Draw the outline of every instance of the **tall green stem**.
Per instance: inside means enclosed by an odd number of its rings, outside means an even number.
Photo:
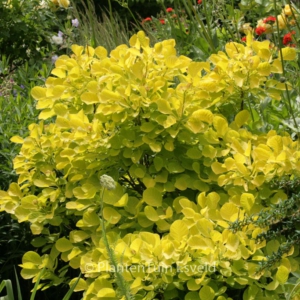
[[[125,300],[129,300],[133,299],[132,294],[131,296],[130,290],[123,276],[120,272],[119,270],[118,263],[113,250],[110,246],[107,237],[104,219],[103,212],[103,198],[105,190],[104,186],[101,195],[101,201],[100,222],[102,229],[102,235],[104,243],[105,246],[108,253],[110,264],[113,266],[116,278],[116,282],[122,294],[125,298]]]
[[[216,53],[217,52],[214,46],[210,31],[207,31],[207,30],[203,22],[199,17],[191,1],[192,0],[182,0],[183,4],[189,15],[191,16],[190,8],[192,10],[195,17],[203,32],[204,33],[202,33],[198,27],[199,26],[196,27],[201,36],[203,34],[205,38],[209,45],[210,45],[212,53]]]
[[[298,139],[300,139],[298,126],[294,113],[291,100],[289,91],[287,83],[285,81],[285,88],[288,102],[290,114],[293,120],[295,128],[296,128],[297,132]],[[283,76],[284,78],[286,77],[286,73],[283,59],[282,48],[282,42],[280,38],[278,38],[278,43],[280,55],[280,59],[282,67]],[[277,33],[279,33],[279,26],[278,17],[277,15],[276,20]],[[273,0],[274,6],[275,12],[276,10],[276,0]]]
[[[113,35],[115,46],[119,45],[117,44],[117,40],[116,31],[114,20],[112,9],[111,0],[108,1],[109,8],[109,12],[111,25],[113,29]]]

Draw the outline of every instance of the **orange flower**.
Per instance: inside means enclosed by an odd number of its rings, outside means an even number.
[[[264,27],[260,27],[260,26],[255,29],[256,34],[260,36],[261,35],[264,33],[265,33],[266,29]]]
[[[272,24],[276,22],[276,17],[272,16],[270,16],[266,18],[263,20],[263,24],[264,23]]]
[[[283,39],[283,43],[284,45],[288,45],[289,43],[293,41],[292,35],[296,34],[296,32],[294,31],[292,31],[288,33],[285,35],[284,35]]]

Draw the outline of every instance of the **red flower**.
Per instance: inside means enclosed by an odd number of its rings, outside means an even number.
[[[260,26],[256,28],[255,31],[257,35],[261,35],[267,30],[263,27],[260,27]]]
[[[164,19],[160,19],[159,22],[164,25],[165,24],[165,20]]]
[[[286,45],[287,45],[291,42],[292,42],[293,39],[292,36],[293,35],[297,32],[294,31],[292,31],[288,33],[285,35],[284,34],[283,40],[283,44]]]
[[[150,17],[146,17],[148,18],[143,19],[143,22],[152,21],[152,18]]]
[[[246,42],[246,36],[245,36],[241,38],[241,40],[242,42]]]
[[[165,10],[168,12],[172,12],[173,10],[174,9],[170,7]]]
[[[198,0],[197,3],[198,4],[202,4],[202,0]]]
[[[263,20],[263,24],[264,23],[272,24],[276,22],[276,17],[272,16],[270,16],[266,18]]]

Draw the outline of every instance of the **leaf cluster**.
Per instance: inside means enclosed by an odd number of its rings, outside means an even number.
[[[14,159],[14,168],[19,177],[7,190],[0,192],[0,209],[13,215],[21,222],[29,222],[32,234],[37,236],[31,243],[41,251],[27,253],[23,256],[21,276],[35,281],[41,276],[41,289],[66,282],[69,269],[81,270],[83,276],[74,291],[83,291],[83,299],[115,298],[119,291],[111,261],[120,262],[122,275],[136,299],[178,299],[184,294],[187,299],[231,299],[242,295],[245,300],[255,297],[272,297],[278,300],[282,291],[276,287],[285,284],[290,273],[298,268],[297,253],[288,253],[280,263],[269,270],[257,272],[259,264],[279,241],[275,238],[270,245],[254,239],[267,230],[253,223],[231,231],[229,222],[241,221],[287,198],[286,190],[271,188],[271,181],[283,175],[299,175],[299,144],[286,133],[280,135],[274,130],[265,133],[252,131],[253,123],[250,112],[242,106],[247,101],[259,102],[266,95],[280,100],[281,82],[269,77],[271,72],[281,73],[281,64],[278,58],[274,58],[268,42],[257,42],[249,34],[246,46],[231,42],[226,45],[225,52],[213,54],[208,62],[197,62],[176,53],[174,40],[166,40],[151,46],[144,32],[139,32],[129,40],[129,46],[122,44],[108,54],[106,48],[72,45],[72,56],[62,55],[56,62],[51,76],[46,79],[44,87],[34,87],[31,93],[41,111],[39,115],[40,122],[29,125],[29,135],[25,137],[15,136],[10,140],[22,145],[19,155]],[[110,175],[117,182],[116,189],[105,192],[102,198],[100,178],[104,174]],[[283,60],[293,60],[296,55],[295,49],[283,49]],[[108,253],[107,240],[115,255]],[[103,220],[108,222],[104,238]],[[100,207],[103,217],[99,216]]]

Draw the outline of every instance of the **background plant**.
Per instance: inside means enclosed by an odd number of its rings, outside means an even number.
[[[118,12],[114,12],[106,10],[103,11],[100,16],[97,15],[96,8],[97,6],[90,0],[86,1],[81,1],[79,5],[73,5],[71,13],[73,18],[77,18],[79,25],[79,29],[76,35],[71,38],[71,44],[77,43],[83,45],[89,45],[93,47],[99,46],[101,45],[105,47],[109,50],[113,49],[117,46],[121,44],[127,44],[130,36],[130,32],[129,27],[127,21],[123,19],[119,16]]]
[[[9,59],[9,72],[15,69],[25,62],[30,60],[37,61],[42,60],[46,53],[50,52],[52,48],[51,37],[53,32],[58,30],[60,23],[58,15],[51,11],[49,1],[42,1],[34,0],[30,1],[4,0],[0,0],[0,15],[2,21],[0,27],[0,51],[1,55]]]

